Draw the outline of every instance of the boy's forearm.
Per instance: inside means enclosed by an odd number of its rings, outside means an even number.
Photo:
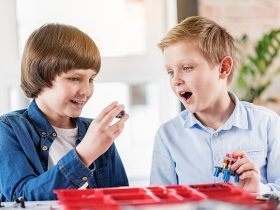
[[[54,189],[73,188],[78,188],[86,182],[82,179],[87,176],[89,180],[93,178],[91,170],[84,166],[79,159],[74,150],[72,150],[59,161],[57,165],[54,166],[50,169],[44,172],[36,172],[34,168],[25,160],[19,161],[15,159],[10,155],[10,158],[6,159],[11,165],[21,165],[13,169],[12,176],[5,175],[1,174],[1,188],[0,190],[6,199],[6,201],[12,201],[19,197],[24,197],[26,201],[41,200],[52,200],[57,198],[53,192]],[[5,169],[6,171],[12,169]],[[6,154],[7,158],[9,155]]]

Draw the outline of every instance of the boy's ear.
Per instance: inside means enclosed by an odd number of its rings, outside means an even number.
[[[226,56],[221,62],[220,71],[220,77],[221,79],[225,79],[230,73],[232,69],[233,63],[233,61],[231,57],[230,56]]]

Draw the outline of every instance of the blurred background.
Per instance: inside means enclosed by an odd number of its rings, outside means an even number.
[[[0,115],[10,111],[27,107],[29,101],[23,94],[19,86],[20,74],[20,61],[24,45],[31,32],[43,24],[52,22],[74,25],[90,35],[94,40],[101,51],[102,59],[101,71],[96,80],[94,95],[83,110],[82,116],[95,118],[106,105],[115,100],[126,105],[126,112],[131,116],[124,131],[116,141],[118,149],[125,166],[131,186],[145,186],[149,184],[149,176],[151,164],[151,158],[154,135],[160,124],[173,117],[181,111],[180,103],[171,92],[167,76],[164,70],[161,53],[156,45],[170,28],[188,16],[197,15],[209,17],[227,29],[237,39],[238,66],[232,88],[241,99],[267,106],[280,113],[279,105],[280,63],[280,0],[274,0],[152,0],[0,0],[0,94],[1,98]]]

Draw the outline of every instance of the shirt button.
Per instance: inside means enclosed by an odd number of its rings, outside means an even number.
[[[83,177],[82,178],[83,181],[87,181],[88,179],[89,178],[85,176]]]
[[[215,138],[216,137],[218,136],[218,133],[215,133],[213,134]]]
[[[41,131],[41,135],[46,136],[47,134],[47,133],[43,131],[42,133]]]
[[[48,147],[47,146],[43,146],[42,149],[43,151],[47,151],[48,149]]]
[[[52,136],[55,137],[58,135],[54,132],[53,134],[52,132]]]

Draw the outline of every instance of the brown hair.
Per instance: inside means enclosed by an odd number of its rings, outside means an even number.
[[[187,18],[171,29],[158,45],[163,52],[165,48],[180,41],[189,41],[196,45],[211,65],[215,65],[222,61],[226,56],[230,56],[233,60],[233,66],[230,74],[227,80],[229,84],[232,80],[234,71],[235,57],[235,49],[234,38],[222,27],[213,21],[208,19],[204,17],[195,16]]]
[[[52,86],[52,82],[56,76],[66,72],[72,69],[91,69],[98,73],[101,66],[101,60],[99,51],[93,40],[86,34],[75,27],[61,24],[47,24],[42,26],[33,32],[28,39],[24,49],[21,66],[21,87],[28,98],[36,98],[43,88]]]

